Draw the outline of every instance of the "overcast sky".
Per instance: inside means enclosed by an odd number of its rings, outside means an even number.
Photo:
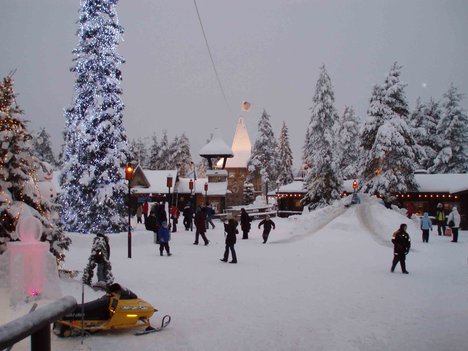
[[[227,144],[231,143],[239,115],[244,115],[252,144],[256,137],[258,120],[264,108],[269,113],[276,138],[284,119],[288,127],[296,165],[300,163],[301,150],[310,116],[310,107],[321,65],[325,64],[334,88],[337,110],[341,115],[346,105],[353,105],[358,114],[365,117],[372,86],[382,83],[393,62],[398,61],[403,67],[401,78],[407,85],[406,92],[411,109],[419,95],[425,102],[429,97],[441,98],[452,82],[463,93],[468,93],[468,48],[466,36],[468,32],[468,0],[196,0],[218,72],[227,97],[227,105],[219,88],[204,41],[193,0],[120,0],[117,7],[120,23],[125,29],[124,40],[117,49],[127,62],[122,66],[123,80],[124,122],[129,138],[150,137],[154,132],[159,138],[165,128],[170,139],[184,131],[191,141],[193,158],[198,159],[198,153],[215,127],[219,128]],[[63,110],[72,102],[74,77],[68,70],[72,65],[72,51],[79,40],[76,36],[79,0],[0,0],[0,77],[15,69],[15,88],[21,105],[33,131],[43,127],[51,134],[54,148],[59,149],[64,124]],[[243,100],[251,101],[253,108],[250,113],[241,113],[240,106]],[[468,106],[466,98],[462,106]]]

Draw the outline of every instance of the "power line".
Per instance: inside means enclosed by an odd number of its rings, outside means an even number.
[[[228,110],[229,115],[230,113],[230,106],[226,97],[221,81],[219,77],[213,57],[211,52],[207,38],[202,22],[201,18],[196,1],[197,0],[194,0],[194,3],[199,21],[204,38],[209,55],[216,78]]]

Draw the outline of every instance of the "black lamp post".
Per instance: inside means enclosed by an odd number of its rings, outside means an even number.
[[[208,199],[207,195],[208,187],[208,182],[205,182],[204,186],[205,196],[205,204],[207,207],[208,203]]]
[[[131,249],[131,235],[132,237],[131,230],[131,182],[133,178],[134,168],[132,164],[128,163],[125,169],[125,175],[126,179],[128,182],[128,258],[132,258]]]
[[[192,179],[189,180],[190,197],[190,206],[194,205],[193,204],[193,193],[192,195],[193,191],[194,183]]]

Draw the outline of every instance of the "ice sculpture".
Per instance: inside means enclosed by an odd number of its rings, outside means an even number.
[[[31,216],[22,217],[19,220],[16,228],[20,242],[7,242],[8,270],[8,286],[12,304],[42,298],[55,299],[61,297],[57,265],[55,258],[49,251],[49,243],[39,241],[42,233],[42,224],[40,220]]]

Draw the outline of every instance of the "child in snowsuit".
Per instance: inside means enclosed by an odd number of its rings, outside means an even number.
[[[427,212],[426,211],[423,215],[423,216],[421,219],[421,223],[420,227],[422,231],[422,240],[427,243],[429,239],[429,230],[433,231],[432,230],[432,223],[430,218],[429,217]]]
[[[228,223],[224,223],[224,229],[227,234],[225,243],[226,243],[224,255],[224,257],[220,260],[227,263],[229,255],[229,250],[231,251],[232,259],[229,263],[237,263],[237,256],[235,251],[234,246],[236,242],[236,236],[238,233],[238,228],[237,230],[238,223],[235,219],[231,218],[228,221]]]
[[[160,252],[160,256],[164,256],[163,255],[164,248],[166,251],[168,256],[171,256],[169,244],[170,238],[170,234],[168,225],[167,221],[163,221],[158,233],[159,235],[159,242],[160,246],[159,250]]]
[[[271,228],[275,229],[275,223],[271,220],[269,215],[267,215],[265,219],[261,221],[258,225],[259,230],[262,224],[264,227],[262,236],[264,241],[263,242],[264,245],[267,242],[269,234],[271,230]]]
[[[411,245],[411,240],[408,233],[406,231],[407,225],[403,223],[397,231],[393,233],[392,240],[393,245],[394,243],[394,258],[392,263],[391,272],[393,272],[398,262],[400,262],[402,273],[408,274],[405,263],[406,256],[409,252]]]

